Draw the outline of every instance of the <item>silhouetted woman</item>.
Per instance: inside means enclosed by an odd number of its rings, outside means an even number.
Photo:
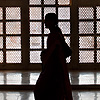
[[[72,100],[72,93],[71,91],[69,77],[67,68],[66,63],[66,59],[65,55],[64,46],[65,41],[61,31],[59,27],[58,26],[58,19],[56,14],[54,13],[47,13],[45,17],[45,27],[49,29],[50,31],[49,36],[48,34],[47,45],[47,49],[43,50],[41,54],[41,59],[43,64],[43,68],[41,73],[37,81],[34,93],[35,97],[35,100]]]

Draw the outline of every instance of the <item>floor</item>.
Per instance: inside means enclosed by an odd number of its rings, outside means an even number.
[[[2,71],[4,72],[0,72],[0,85],[6,85],[4,84],[9,85],[26,85],[31,84],[29,85],[34,85],[36,84],[36,80],[38,79],[40,72],[32,71],[24,72],[16,71],[18,72],[12,71]],[[88,72],[84,71],[83,73],[83,71],[77,72],[79,71],[75,71],[73,72],[69,72],[70,81],[72,85],[89,85],[87,84],[95,85],[93,84],[99,85],[100,83],[100,72],[96,72],[94,71]]]
[[[35,100],[34,97],[34,93],[31,91],[0,91],[0,100]],[[100,91],[73,91],[73,100],[100,100]]]
[[[2,72],[1,70],[0,75],[0,85],[35,85],[37,79],[40,73],[41,72],[34,72],[30,71],[28,72],[24,72],[16,71],[18,72],[12,71],[4,71]],[[90,71],[92,72],[79,71],[81,72],[75,71],[74,72],[70,72],[69,74],[70,78],[70,81],[72,85],[80,85],[78,86],[85,85],[100,85],[100,72]],[[10,91],[0,91],[0,100],[35,100],[34,98],[34,94],[32,90],[30,91],[12,91],[8,90]],[[100,100],[100,92],[99,88],[98,90],[81,90],[77,89],[79,90],[73,90],[73,99],[76,100]]]

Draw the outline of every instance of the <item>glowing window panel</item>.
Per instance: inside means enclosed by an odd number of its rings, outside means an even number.
[[[0,20],[4,19],[3,18],[3,10],[0,6]]]
[[[6,51],[6,63],[21,63],[21,51]]]
[[[100,48],[100,37],[98,35],[97,40],[97,48]]]
[[[44,0],[44,4],[46,4],[50,5],[55,4],[55,0]]]
[[[94,23],[92,22],[79,22],[79,34],[94,34]]]
[[[3,34],[3,24],[4,23],[0,22],[0,34]]]
[[[41,14],[42,16],[41,11],[41,7],[31,7],[29,8],[30,16],[30,20],[40,20],[41,18]]]
[[[100,19],[100,6],[97,6],[96,9],[96,15],[97,19]]]
[[[41,34],[41,30],[42,32],[41,27],[41,22],[30,22],[30,34]]]
[[[67,20],[71,19],[70,18],[70,7],[59,7],[58,10],[58,19]]]
[[[41,0],[29,0],[29,4],[32,5],[38,5],[39,4],[40,5],[41,4]]]
[[[70,34],[70,22],[59,22],[59,27],[61,28],[62,34]]]
[[[49,38],[45,36],[44,39],[44,47],[46,50],[47,46],[47,38]]]
[[[97,50],[97,63],[100,63],[100,50]]]
[[[100,21],[97,21],[96,29],[98,30],[96,30],[97,34],[100,34]]]
[[[69,5],[70,4],[70,0],[58,0],[58,4],[61,5]]]
[[[0,63],[3,63],[3,51],[0,51]]]
[[[56,8],[54,7],[45,7],[44,10],[44,16],[48,13],[56,13]]]
[[[94,63],[94,51],[91,51],[87,50],[89,51],[84,51],[80,50],[79,53],[79,63]]]
[[[6,19],[8,20],[15,19],[13,20],[17,19],[21,19],[21,11],[20,7],[7,7],[6,10]]]
[[[21,37],[17,36],[7,36],[6,39],[6,48],[9,49],[21,49]]]
[[[66,36],[68,37],[64,36],[65,41],[68,45],[70,48],[70,37]]]
[[[30,51],[30,63],[41,63],[41,59],[40,58],[41,51]]]
[[[80,36],[79,39],[79,48],[94,48],[94,37],[92,36]]]
[[[41,37],[30,37],[30,48],[33,49],[37,49],[42,48]]]
[[[0,49],[4,48],[3,47],[3,37],[0,36]]]
[[[21,23],[19,22],[6,22],[6,34],[21,34]]]
[[[79,19],[93,19],[94,17],[94,9],[91,7],[80,7],[79,10]]]

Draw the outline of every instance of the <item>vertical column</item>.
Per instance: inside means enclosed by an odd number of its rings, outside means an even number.
[[[71,60],[72,58],[71,65],[71,66],[73,69],[78,68],[79,54],[78,47],[79,49],[78,38],[78,2],[75,1],[77,0],[72,0],[71,11],[70,18],[71,16],[71,42],[72,52],[72,56]]]
[[[22,17],[21,15],[22,19],[22,24],[21,28],[22,32],[22,52],[23,62],[22,60],[23,65],[23,69],[28,69],[29,63],[29,0],[23,0],[22,3],[21,10],[22,8],[21,12],[22,11],[21,13]]]

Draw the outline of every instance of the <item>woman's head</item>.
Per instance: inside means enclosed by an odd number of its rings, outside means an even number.
[[[54,27],[58,25],[58,18],[56,14],[54,13],[48,13],[47,15],[46,13],[45,20],[45,24],[46,28],[49,28]]]

